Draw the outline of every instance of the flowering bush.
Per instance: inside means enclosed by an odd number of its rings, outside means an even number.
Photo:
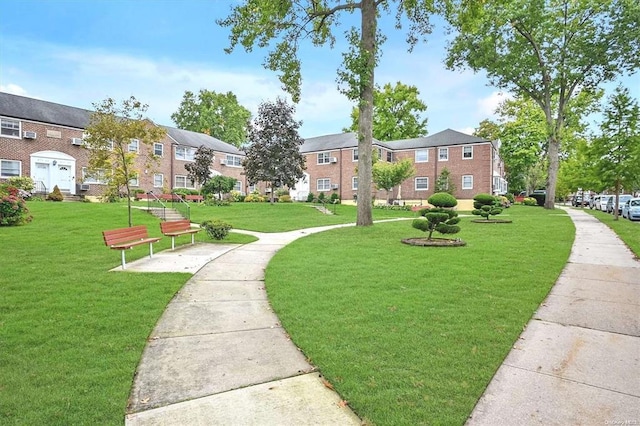
[[[14,187],[9,187],[6,194],[0,194],[0,226],[12,226],[26,224],[32,220],[32,216],[30,216],[24,200],[19,195],[19,189]]]

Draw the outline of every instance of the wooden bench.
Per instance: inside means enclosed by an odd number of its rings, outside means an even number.
[[[205,198],[201,195],[185,195],[184,197],[186,201],[197,202],[202,202],[204,199]]]
[[[126,269],[125,250],[133,248],[135,246],[149,243],[150,257],[153,257],[153,248],[152,244],[159,241],[161,238],[153,237],[149,238],[146,226],[142,225],[105,231],[102,232],[105,245],[112,249],[121,250],[122,256],[122,269]]]
[[[160,226],[162,234],[166,236],[170,236],[172,239],[172,250],[175,249],[175,237],[183,235],[191,234],[191,244],[195,243],[194,237],[196,233],[200,232],[202,230],[199,228],[192,228],[189,220],[186,219],[182,220],[160,222]]]

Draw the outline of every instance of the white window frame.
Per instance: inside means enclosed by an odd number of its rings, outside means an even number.
[[[161,173],[155,173],[153,177],[153,187],[156,188],[163,188],[164,186],[164,175]],[[160,182],[159,186],[158,184],[158,178]]]
[[[196,149],[192,147],[184,146],[176,146],[175,151],[175,159],[177,160],[190,161],[195,161],[195,155]]]
[[[7,178],[16,177],[22,176],[22,162],[18,160],[0,159],[0,178]],[[6,174],[9,170],[8,166],[3,168],[2,165],[4,163],[17,163],[18,174]],[[15,169],[15,165],[12,169],[12,170]]]
[[[358,148],[354,148],[352,152],[352,160],[353,162],[357,162],[359,157],[359,153]]]
[[[247,191],[248,193],[252,193],[258,189],[258,188],[257,184],[250,184],[249,186],[248,184]]]
[[[234,185],[233,191],[236,191],[242,193],[242,182],[240,180],[236,180],[236,183]]]
[[[230,154],[226,154],[225,161],[225,165],[232,167],[242,167],[242,157],[240,156]]]
[[[320,178],[318,179],[317,180],[317,192],[327,192],[331,190],[331,183],[330,178]]]
[[[163,157],[164,153],[164,145],[161,143],[154,143],[153,145],[154,155],[156,155],[158,157]],[[159,155],[158,153],[159,150]]]
[[[8,118],[0,117],[0,136],[9,138],[20,139],[22,138],[22,132],[21,121],[19,120]],[[10,133],[15,133],[16,130],[15,125],[17,122],[17,135]]]
[[[184,175],[175,175],[174,180],[174,187],[177,188],[195,189],[195,183],[192,183],[188,176]],[[180,182],[180,184],[179,185],[178,181],[184,181],[184,183]]]
[[[127,148],[128,152],[132,152],[139,153],[140,146],[140,142],[139,139],[130,139],[130,141]]]
[[[137,172],[133,178],[129,180],[129,185],[135,187],[139,187],[139,175]]]
[[[317,154],[317,164],[319,165],[330,164],[331,152],[329,151],[325,151],[327,152],[321,152]]]
[[[462,159],[465,160],[473,159],[473,146],[463,146],[462,149]],[[468,156],[465,154],[469,154]]]
[[[464,190],[468,190],[473,189],[473,175],[463,175],[462,178],[462,189]],[[465,184],[465,180],[467,180],[467,184]]]
[[[448,161],[449,155],[449,148],[447,147],[442,147],[438,148],[438,160],[441,161]],[[444,157],[443,155],[444,152]]]
[[[353,176],[352,179],[352,188],[353,190],[357,190],[358,188],[358,178],[357,176]]]
[[[427,191],[429,188],[429,178],[427,177],[416,177],[414,181],[414,187],[416,191]],[[419,180],[422,181],[424,181],[426,183],[425,187],[420,187],[419,184]]]
[[[415,162],[417,163],[428,162],[429,160],[429,153],[428,149],[419,149],[415,151]],[[419,153],[421,153],[424,152],[424,159],[420,159]]]
[[[98,176],[91,177],[87,176],[87,168],[83,166],[82,171],[82,182],[86,184],[97,184],[104,185],[108,183],[107,174],[107,170],[97,170],[96,173]]]

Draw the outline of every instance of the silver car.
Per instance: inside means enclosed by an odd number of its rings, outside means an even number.
[[[622,210],[622,217],[633,221],[636,220],[640,220],[640,198],[632,198],[623,205]]]
[[[623,194],[618,196],[618,204],[617,208],[618,214],[621,214],[622,208],[624,204],[632,198],[632,196],[627,194]],[[614,214],[615,210],[615,204],[616,200],[615,196],[612,196],[608,201],[606,207],[606,212]]]
[[[613,195],[601,195],[599,200],[599,204],[597,206],[596,204],[596,209],[600,210],[601,211],[606,211],[606,208],[608,201],[612,196]]]

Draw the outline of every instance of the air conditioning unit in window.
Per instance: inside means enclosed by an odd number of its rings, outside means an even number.
[[[330,157],[329,160],[330,163],[337,163],[337,158],[335,157]]]
[[[226,165],[226,160],[225,158],[221,158],[220,160],[220,164],[222,165]]]
[[[84,143],[82,138],[72,138],[71,140],[71,144],[73,145],[80,146]]]
[[[332,184],[331,187],[333,190],[337,190],[339,187],[339,185],[337,184]]]
[[[37,134],[35,133],[37,132],[28,131],[24,131],[23,134],[23,138],[26,139],[36,139]]]
[[[79,186],[81,191],[86,191],[90,190],[90,185],[88,184],[80,184]]]

